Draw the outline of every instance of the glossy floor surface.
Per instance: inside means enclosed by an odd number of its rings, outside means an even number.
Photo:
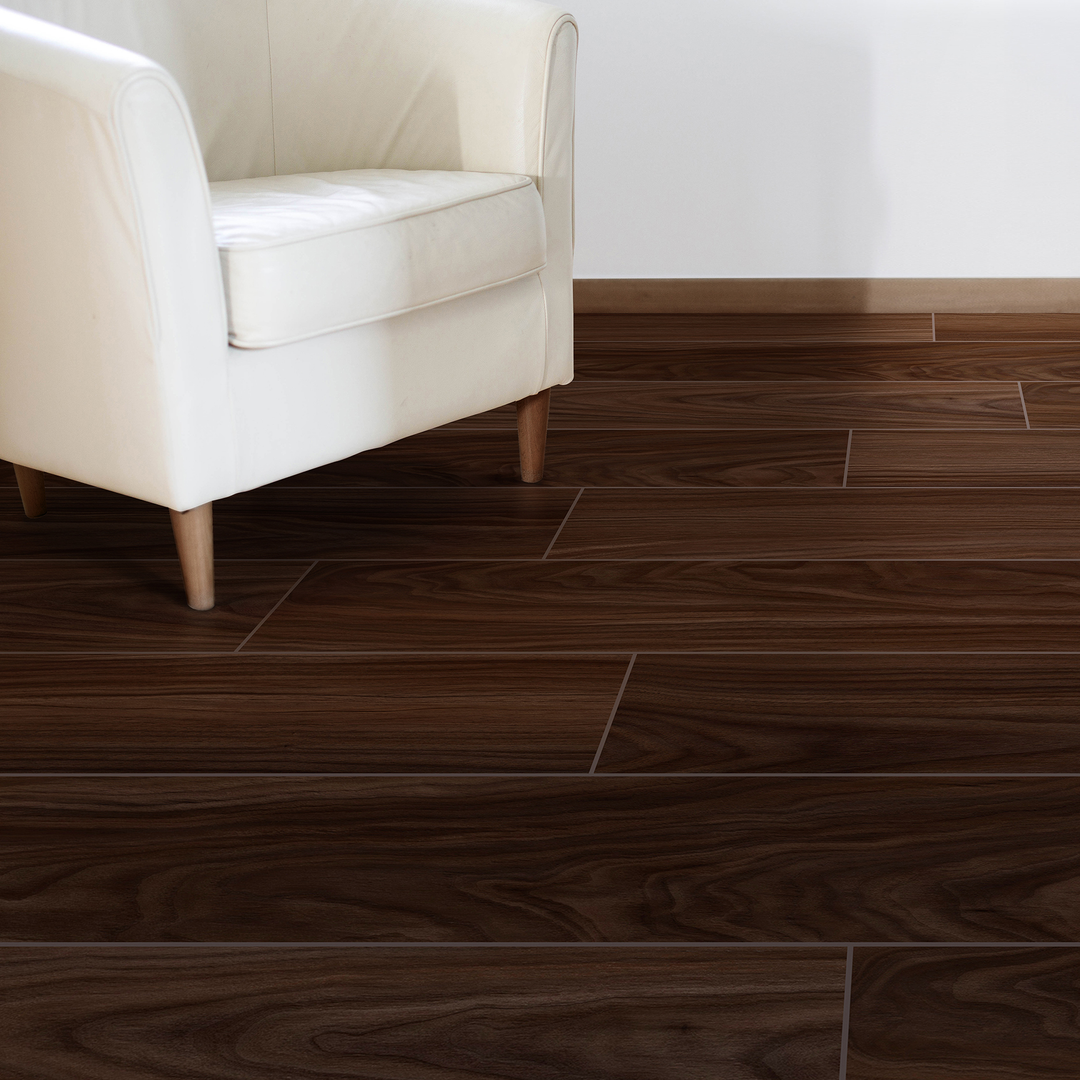
[[[0,1075],[10,1080],[1040,1080],[1080,1073],[1080,415],[1080,316],[580,316],[576,382],[554,392],[546,480],[534,488],[518,483],[513,409],[469,419],[221,503],[215,509],[220,605],[207,614],[185,608],[167,513],[136,501],[55,479],[44,518],[24,519],[10,468],[0,465]]]

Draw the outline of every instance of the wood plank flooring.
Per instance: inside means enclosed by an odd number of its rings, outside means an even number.
[[[197,1076],[205,1078],[332,1076],[456,1080],[466,1077],[521,1077],[525,1080],[612,1078],[616,1080],[753,1080],[766,1074],[779,1080],[833,1080],[840,1060],[834,1033],[843,1013],[845,960],[843,949],[707,951],[620,949],[369,949],[351,954],[310,949],[246,950],[211,948],[183,953],[157,948],[123,959],[113,950],[13,950],[8,970],[9,1002],[0,1012],[13,1051],[6,1062],[9,1076],[102,1077]]]
[[[376,1080],[1022,1080],[1076,1076],[1080,1041],[1080,473],[1080,317],[919,314],[884,316],[580,316],[576,382],[554,391],[548,466],[542,485],[519,485],[512,409],[496,410],[221,502],[216,509],[220,606],[206,614],[186,609],[165,511],[58,478],[48,483],[49,514],[25,520],[10,468],[0,463],[0,1068],[4,1080],[280,1080],[295,1076]]]

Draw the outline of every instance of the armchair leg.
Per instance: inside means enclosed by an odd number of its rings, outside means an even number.
[[[213,608],[215,603],[214,588],[212,503],[207,503],[184,512],[170,510],[175,540],[180,560],[189,607],[195,610],[204,611]]]
[[[42,472],[31,468],[15,464],[14,469],[25,514],[29,518],[35,518],[43,515],[46,511],[44,476]]]
[[[522,480],[527,483],[538,483],[542,478],[544,469],[550,394],[550,389],[546,389],[537,394],[516,402],[519,443],[519,451]]]

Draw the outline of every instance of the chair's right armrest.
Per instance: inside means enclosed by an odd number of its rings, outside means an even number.
[[[228,418],[225,311],[204,169],[183,96],[169,75],[148,59],[44,21],[0,8],[0,126],[4,161],[0,173],[0,457],[180,509],[206,501],[206,492],[226,487],[235,467]]]
[[[571,381],[572,371],[573,143],[577,25],[565,9],[535,0],[321,0],[315,5],[271,0],[268,8],[273,70],[274,119],[277,171],[285,173],[362,168],[428,169],[515,173],[533,176],[543,200],[547,237],[547,267],[542,273],[548,313],[549,347],[544,385]]]

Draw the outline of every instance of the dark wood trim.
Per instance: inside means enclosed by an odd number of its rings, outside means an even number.
[[[574,283],[575,311],[582,313],[861,313],[940,312],[987,313],[1080,312],[1080,278],[791,278],[787,279],[709,278],[640,279],[577,279]]]

